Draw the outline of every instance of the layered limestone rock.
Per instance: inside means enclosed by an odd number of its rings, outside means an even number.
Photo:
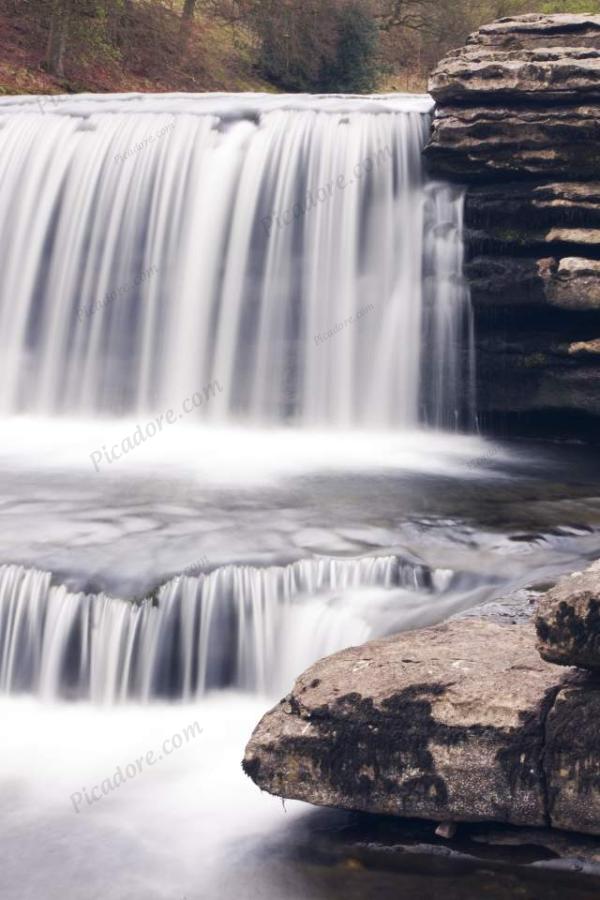
[[[577,101],[586,96],[597,98],[600,93],[600,75],[597,50],[600,37],[600,18],[596,15],[558,15],[528,14],[515,17],[508,17],[484,26],[468,40],[466,47],[451,52],[438,67],[431,77],[431,92],[436,100],[460,102],[473,95],[513,100],[516,94],[530,100],[541,93],[546,97]]]
[[[442,108],[434,122],[434,136],[427,153],[429,159],[439,173],[446,177],[468,181],[482,181],[491,178],[511,179],[519,176],[564,177],[575,179],[597,178],[600,165],[598,105],[588,105],[564,108],[541,107],[533,109],[498,107],[459,108],[448,111]]]
[[[561,665],[582,667],[600,671],[600,562],[597,562],[584,572],[573,574],[563,579],[539,601],[536,614],[536,625],[539,652],[545,660]]]
[[[537,175],[579,178],[598,178],[600,122],[598,118],[598,103],[600,99],[600,15],[560,15],[548,16],[534,14],[502,20],[484,27],[470,38],[467,45],[444,58],[431,76],[429,90],[439,107],[428,152],[438,171],[470,181],[479,178]]]
[[[466,270],[475,309],[479,357],[479,401],[484,421],[521,413],[522,421],[539,422],[522,414],[533,413],[547,418],[551,433],[562,423],[578,435],[583,419],[592,437],[600,422],[600,356],[593,351],[600,337],[600,15],[542,15],[534,14],[492,22],[471,37],[465,47],[449,54],[433,74],[429,88],[437,103],[432,136],[426,152],[432,174],[468,183],[465,214]]]
[[[569,310],[600,310],[600,261],[572,257],[568,257],[560,260],[551,259],[548,266],[539,263],[538,270],[544,283],[545,293],[549,303],[554,306]]]
[[[247,774],[266,792],[323,806],[442,821],[488,821],[527,825],[548,825],[600,835],[600,747],[596,738],[600,711],[600,684],[541,660],[536,650],[535,631],[531,623],[508,625],[485,619],[468,618],[348,649],[317,663],[297,680],[291,694],[262,719],[249,742],[243,765]],[[571,729],[577,729],[577,740],[570,740]]]

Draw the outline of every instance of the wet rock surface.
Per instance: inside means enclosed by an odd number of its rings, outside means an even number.
[[[455,822],[497,822],[529,826],[551,826],[600,835],[600,748],[595,737],[600,716],[600,689],[594,678],[544,662],[536,651],[536,635],[532,624],[503,624],[487,619],[469,618],[348,649],[317,663],[297,680],[291,694],[262,719],[247,746],[244,770],[264,791],[320,805],[373,813]],[[569,739],[574,727],[579,732],[576,742]]]
[[[536,612],[536,629],[538,637],[538,648],[541,655],[547,661],[561,665],[582,667],[600,672],[600,562],[596,562],[584,572],[575,573],[563,579],[539,600]],[[600,719],[595,720],[600,724]]]
[[[517,590],[505,597],[483,603],[459,613],[451,618],[455,621],[470,619],[486,620],[499,624],[512,625],[525,623],[530,621],[534,615],[537,603],[542,593],[536,586]]]
[[[447,55],[432,76],[429,89],[438,103],[432,135],[426,154],[432,174],[469,184],[465,208],[466,268],[475,310],[479,368],[479,403],[484,426],[564,437],[598,437],[600,412],[600,355],[594,350],[600,340],[600,133],[600,15],[530,15],[496,21],[472,35],[466,46]]]

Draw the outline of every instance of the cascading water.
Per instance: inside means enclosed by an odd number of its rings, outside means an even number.
[[[360,873],[333,864],[324,819],[304,818],[326,866],[313,865],[297,839],[304,808],[259,795],[239,765],[248,736],[263,712],[315,660],[345,647],[438,622],[515,589],[571,571],[597,549],[597,533],[563,525],[582,521],[588,490],[576,465],[578,489],[518,490],[514,454],[471,433],[474,403],[471,311],[462,276],[462,191],[427,178],[420,160],[433,108],[428,97],[137,96],[0,97],[0,716],[2,899],[99,897],[144,900],[318,897],[371,890]],[[387,882],[372,881],[372,893],[385,894]]]
[[[2,900],[101,898],[237,900],[249,894],[273,900],[393,891],[387,869],[371,886],[332,849],[325,820],[258,793],[239,766],[246,740],[261,715],[314,660],[350,645],[433,624],[529,584],[542,585],[597,554],[597,504],[578,463],[575,481],[535,488],[553,470],[542,455],[527,466],[506,448],[459,431],[473,422],[473,344],[469,297],[462,278],[462,192],[426,178],[420,161],[433,107],[428,97],[80,96],[65,98],[0,98],[0,716]],[[320,835],[316,857],[309,857],[298,840],[301,817],[310,836]],[[170,429],[158,434],[154,423],[169,410],[186,413]],[[495,614],[514,616],[500,601]]]
[[[391,557],[350,560],[305,560],[284,568],[224,567],[209,575],[176,578],[157,591],[153,598],[134,603],[105,596],[69,592],[65,586],[54,586],[50,574],[14,566],[0,567],[0,692],[34,692],[46,698],[75,697],[110,703],[132,699],[148,701],[157,697],[198,698],[211,688],[230,687],[273,693],[285,690],[297,673],[319,657],[371,637],[371,628],[363,615],[336,602],[343,593],[379,588],[427,586],[427,573]]]
[[[473,413],[468,371],[469,303],[462,279],[462,197],[459,191],[424,178],[421,151],[429,133],[431,102],[427,97],[329,98],[205,95],[83,97],[46,101],[18,98],[0,100],[0,411],[5,414],[129,415],[175,407],[215,380],[221,388],[201,414],[214,421],[355,427],[414,426],[421,422],[454,427],[469,421]]]
[[[296,428],[373,429],[462,426],[472,420],[469,296],[462,279],[462,192],[425,177],[421,152],[430,130],[431,102],[428,97],[270,97],[258,95],[81,96],[54,99],[7,98],[0,106],[0,415],[47,417],[87,420],[186,409],[185,402],[204,390],[208,401],[197,414],[208,425],[292,425]],[[171,580],[153,598],[136,604],[97,594],[73,593],[41,572],[10,566],[0,570],[0,690],[53,697],[78,696],[104,702],[159,697],[196,698],[212,687],[243,687],[262,692],[285,690],[295,675],[317,657],[371,636],[370,618],[336,602],[336,593],[401,584],[396,560],[372,557],[353,561],[307,560],[288,567],[223,566],[209,575]]]

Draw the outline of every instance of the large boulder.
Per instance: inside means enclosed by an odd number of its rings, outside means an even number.
[[[563,579],[539,601],[536,616],[536,625],[539,652],[545,660],[561,665],[582,667],[600,671],[600,562],[596,562],[586,571],[573,574]]]
[[[600,310],[600,261],[576,257],[567,257],[558,261],[554,259],[546,270],[542,269],[540,273],[545,285],[545,293],[550,304],[564,309],[584,311],[589,310]]]
[[[248,775],[264,790],[283,797],[352,810],[445,821],[489,821],[535,826],[548,824],[600,835],[600,749],[595,738],[598,720],[582,717],[587,697],[600,698],[598,687],[540,659],[535,646],[535,631],[531,624],[504,625],[490,620],[469,618],[348,649],[317,663],[298,679],[291,693],[261,720],[248,744],[243,765]],[[580,735],[570,750],[565,729],[576,720]],[[586,804],[586,817],[580,817],[580,805]]]

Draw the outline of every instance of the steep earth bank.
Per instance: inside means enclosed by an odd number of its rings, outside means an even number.
[[[91,53],[89,43],[81,39],[70,45],[64,77],[55,76],[46,71],[45,60],[48,37],[46,23],[41,23],[25,3],[5,5],[0,1],[0,94],[57,94],[87,92],[132,92],[277,91],[257,72],[250,38],[241,31],[235,37],[227,25],[201,13],[200,7],[194,21],[189,25],[183,46],[180,36],[179,7],[140,1],[128,5],[123,13],[120,36],[124,53],[97,40]]]

